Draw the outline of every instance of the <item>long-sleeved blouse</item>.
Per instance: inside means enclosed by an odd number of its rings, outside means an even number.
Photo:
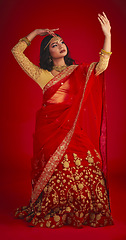
[[[27,44],[25,41],[20,41],[11,49],[12,53],[14,56],[16,60],[24,71],[28,74],[27,75],[31,77],[35,82],[39,84],[39,86],[43,89],[46,84],[54,77],[50,71],[46,70],[43,69],[39,67],[32,63],[24,53],[24,52],[28,45]],[[101,74],[102,72],[106,70],[107,66],[108,66],[109,58],[104,58],[106,57],[101,56],[99,61],[96,66],[95,70],[97,75]]]

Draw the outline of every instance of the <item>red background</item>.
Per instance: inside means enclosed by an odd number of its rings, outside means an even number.
[[[125,173],[126,163],[126,145],[125,141],[126,135],[126,130],[125,126],[126,120],[125,101],[126,89],[125,68],[126,33],[125,29],[126,17],[126,0],[90,0],[86,1],[82,0],[74,1],[62,0],[64,1],[54,0],[45,1],[41,0],[1,0],[0,4],[1,30],[0,44],[1,48],[0,54],[1,78],[0,99],[1,107],[0,128],[1,136],[0,145],[1,153],[0,174],[1,196],[0,200],[1,220],[1,234],[4,234],[4,239],[38,239],[46,236],[46,239],[53,238],[77,238],[78,236],[82,239],[126,239],[126,232],[125,227],[126,221],[125,217],[126,213],[126,209],[125,205],[126,197],[125,187],[126,181]],[[107,89],[108,132],[108,165],[109,175],[110,195],[112,214],[116,225],[100,229],[94,229],[87,227],[81,230],[70,228],[64,228],[56,230],[46,229],[30,229],[23,223],[18,220],[14,220],[11,215],[14,208],[28,203],[31,194],[30,173],[31,166],[30,161],[32,154],[32,136],[34,132],[36,111],[41,107],[42,97],[42,92],[39,86],[22,71],[11,54],[11,50],[18,40],[37,28],[61,28],[58,32],[66,42],[70,50],[72,58],[78,63],[85,61],[87,62],[98,61],[99,57],[99,52],[103,45],[104,37],[99,23],[97,19],[97,14],[103,11],[106,13],[111,23],[112,29],[112,55],[109,66],[105,73]],[[25,52],[32,62],[39,65],[39,50],[42,37],[38,36],[33,41],[31,45]]]

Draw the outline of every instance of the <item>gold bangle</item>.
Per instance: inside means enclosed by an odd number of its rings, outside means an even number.
[[[113,52],[108,52],[103,49],[100,50],[102,51],[98,54],[102,54],[100,55],[105,54],[110,56],[112,53]]]
[[[32,43],[31,42],[27,37],[24,37],[18,41],[25,41],[28,46]]]
[[[100,53],[100,58],[107,59],[111,58],[109,57],[111,56],[100,52],[99,55]]]

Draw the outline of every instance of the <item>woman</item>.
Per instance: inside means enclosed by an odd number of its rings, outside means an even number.
[[[98,63],[75,65],[73,60],[69,57],[69,51],[66,45],[60,36],[54,33],[57,29],[37,29],[21,40],[12,50],[12,52],[17,61],[26,73],[39,84],[43,91],[43,103],[41,109],[37,112],[35,133],[34,136],[34,148],[32,162],[32,193],[30,202],[28,206],[17,209],[15,216],[24,219],[29,222],[31,226],[35,226],[55,228],[65,225],[69,225],[80,228],[84,225],[88,225],[94,227],[112,225],[113,223],[110,211],[108,194],[106,182],[106,120],[103,72],[107,68],[111,52],[111,29],[109,21],[104,13],[98,15],[98,19],[101,25],[105,37],[104,46],[100,53],[100,58]],[[40,68],[31,63],[27,57],[23,53],[26,48],[37,35],[46,36],[41,43],[40,56]]]

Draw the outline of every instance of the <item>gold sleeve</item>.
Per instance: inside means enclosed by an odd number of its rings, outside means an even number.
[[[96,66],[95,69],[95,75],[97,76],[107,69],[109,62],[110,56],[108,56],[100,55],[100,57],[99,61]]]
[[[11,51],[14,56],[14,57],[18,63],[21,67],[27,74],[29,76],[34,80],[37,81],[37,80],[40,76],[42,72],[42,69],[35,65],[25,56],[24,52],[27,47],[28,46],[26,42],[24,41],[19,40],[19,42],[13,47]]]

